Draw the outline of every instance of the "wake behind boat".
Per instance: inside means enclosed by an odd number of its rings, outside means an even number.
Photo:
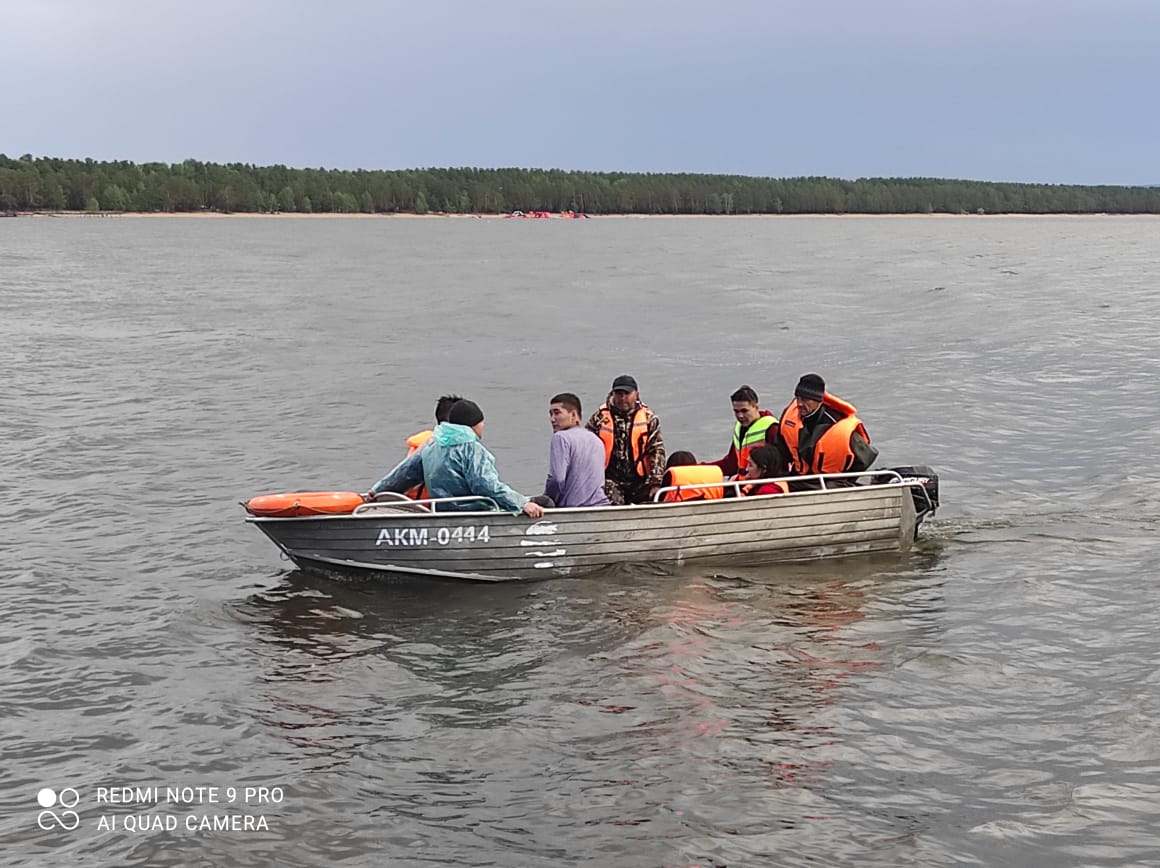
[[[918,525],[938,507],[938,478],[929,467],[910,467],[879,471],[795,477],[794,484],[814,480],[820,488],[783,494],[623,506],[548,509],[539,521],[490,509],[467,511],[437,511],[454,501],[481,501],[480,497],[414,501],[405,498],[357,505],[347,514],[327,514],[308,509],[293,514],[249,515],[246,520],[257,525],[301,570],[321,574],[393,574],[494,582],[584,575],[618,565],[763,565],[907,550],[916,539]]]

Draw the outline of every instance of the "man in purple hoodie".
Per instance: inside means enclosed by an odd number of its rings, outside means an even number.
[[[605,465],[604,448],[599,436],[581,425],[582,413],[580,399],[573,393],[560,393],[550,400],[549,417],[554,433],[550,441],[549,468],[544,493],[552,499],[557,507],[574,507],[607,506],[609,502],[604,490]]]

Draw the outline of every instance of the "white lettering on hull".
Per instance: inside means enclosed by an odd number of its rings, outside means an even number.
[[[380,529],[376,541],[376,546],[407,547],[425,546],[433,543],[443,546],[468,543],[490,543],[490,530],[488,526],[459,526],[454,528],[442,527],[433,530],[426,528],[409,528],[401,527]]]

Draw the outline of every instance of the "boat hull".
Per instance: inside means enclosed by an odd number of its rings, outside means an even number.
[[[426,576],[477,581],[518,581],[587,574],[616,565],[643,564],[677,567],[688,565],[762,565],[906,550],[915,538],[917,518],[910,488],[903,484],[884,484],[760,497],[616,507],[547,510],[541,520],[495,512],[425,512],[389,504],[367,505],[353,515],[286,518],[248,517],[302,569],[317,573],[373,573]]]

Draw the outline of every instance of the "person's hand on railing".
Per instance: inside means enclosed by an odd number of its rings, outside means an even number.
[[[544,508],[538,504],[530,500],[529,500],[522,509],[522,512],[529,517],[535,519],[539,519],[544,513]]]

